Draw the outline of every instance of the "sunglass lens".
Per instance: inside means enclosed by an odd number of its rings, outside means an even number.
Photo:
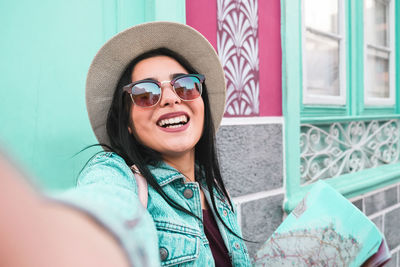
[[[193,76],[185,76],[175,81],[174,85],[175,89],[176,92],[179,97],[184,100],[191,100],[195,99],[201,95],[201,90],[202,90],[200,81],[197,77]]]
[[[157,84],[149,82],[144,82],[142,83],[136,84],[132,89],[132,97],[136,105],[144,107],[150,107],[154,105],[159,101],[161,93],[161,91]]]

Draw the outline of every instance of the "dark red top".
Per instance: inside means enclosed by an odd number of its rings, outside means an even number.
[[[225,245],[212,212],[209,210],[203,210],[203,222],[204,226],[205,234],[209,242],[210,247],[214,258],[216,267],[230,267],[232,266],[228,251]]]

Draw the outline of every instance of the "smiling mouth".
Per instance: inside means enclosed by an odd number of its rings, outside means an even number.
[[[171,118],[159,120],[157,123],[158,126],[165,128],[176,128],[184,126],[189,120],[189,119],[186,115],[183,115],[179,116]]]

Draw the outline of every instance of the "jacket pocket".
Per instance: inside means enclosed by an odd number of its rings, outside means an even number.
[[[155,221],[156,226],[157,230],[161,263],[162,266],[170,266],[184,264],[193,265],[193,261],[198,258],[201,243],[201,239],[200,234],[196,229],[192,229],[187,227],[174,224],[169,222],[161,221]]]

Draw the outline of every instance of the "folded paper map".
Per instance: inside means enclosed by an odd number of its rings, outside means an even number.
[[[293,211],[282,223],[273,234],[263,245],[256,254],[254,261],[255,266],[349,266],[361,266],[369,259],[369,263],[373,262],[372,266],[381,266],[390,259],[390,254],[383,236],[373,222],[349,201],[325,182],[318,181]]]

